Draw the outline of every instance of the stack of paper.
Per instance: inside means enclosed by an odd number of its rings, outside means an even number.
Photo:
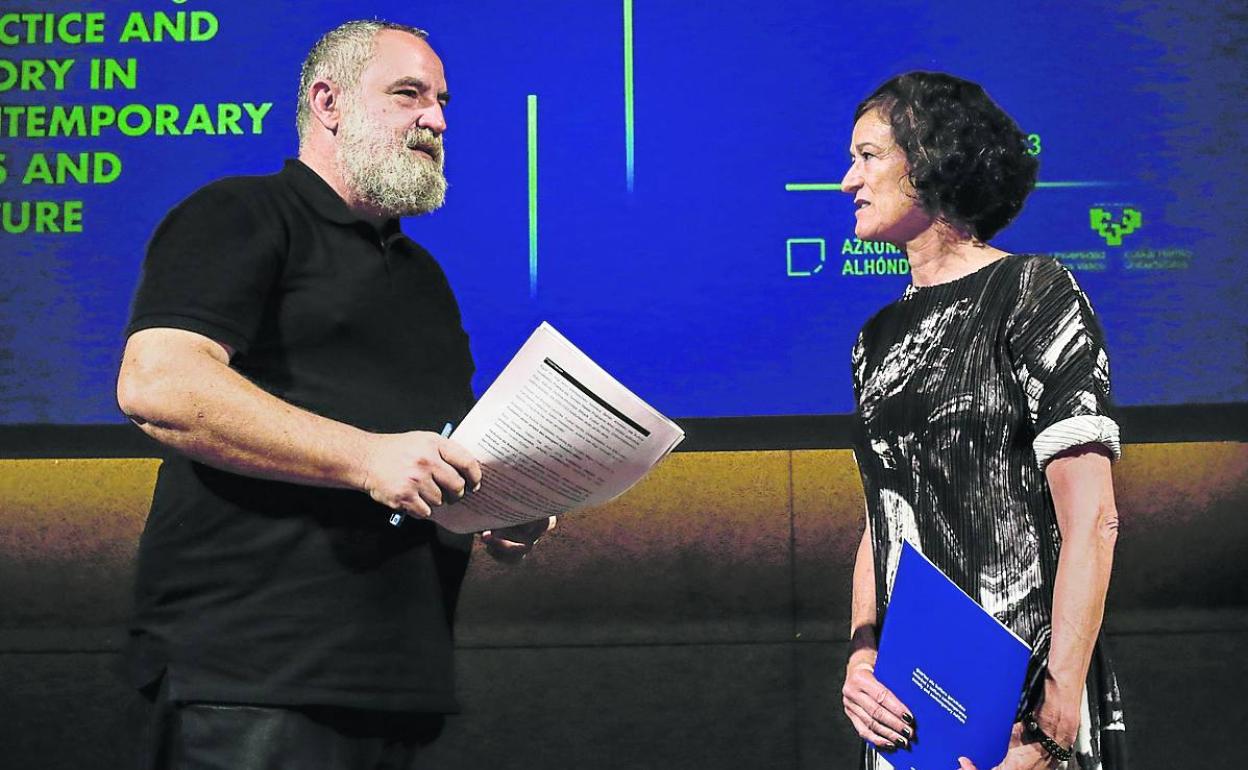
[[[631,488],[685,437],[680,428],[624,387],[550,326],[542,322],[451,436],[471,451],[482,464],[482,489],[453,505],[435,508],[431,519],[450,530],[463,533],[513,526],[609,501]]]

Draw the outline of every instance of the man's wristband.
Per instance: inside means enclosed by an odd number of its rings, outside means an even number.
[[[1023,718],[1024,732],[1039,742],[1046,752],[1061,763],[1070,759],[1074,748],[1064,748],[1041,728],[1034,716],[1034,712],[1028,711]]]

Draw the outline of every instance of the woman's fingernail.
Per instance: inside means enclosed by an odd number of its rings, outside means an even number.
[[[902,715],[903,720],[912,726],[915,724],[913,716],[909,712]]]
[[[912,733],[909,729],[903,728],[901,732],[907,741],[912,738]]]

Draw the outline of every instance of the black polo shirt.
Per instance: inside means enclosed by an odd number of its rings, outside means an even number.
[[[396,529],[388,524],[389,511],[361,493],[252,479],[177,457],[163,463],[139,551],[135,617],[128,654],[135,686],[143,686],[167,670],[173,699],[281,704],[321,704],[399,710],[454,711],[451,621],[472,538],[451,535],[429,523],[409,520]],[[447,421],[458,423],[471,405],[472,360],[455,299],[436,260],[389,222],[380,231],[354,215],[317,173],[293,159],[277,175],[223,179],[197,191],[165,217],[150,243],[127,334],[155,326],[190,330],[234,348],[232,366],[258,386],[292,404],[372,432],[439,431]]]

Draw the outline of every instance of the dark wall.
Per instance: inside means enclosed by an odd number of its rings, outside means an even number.
[[[465,588],[458,626],[458,674],[466,713],[452,720],[429,760],[439,770],[490,768],[835,768],[856,766],[857,741],[840,712],[839,691],[847,631],[850,567],[861,524],[863,497],[847,450],[692,452],[673,455],[639,487],[609,506],[568,519],[525,563],[507,568],[478,553]],[[1127,699],[1127,722],[1135,769],[1184,766],[1179,756],[1198,748],[1206,767],[1235,767],[1240,756],[1230,741],[1248,725],[1239,698],[1248,686],[1248,562],[1248,443],[1130,444],[1115,471],[1122,528],[1106,626]],[[125,459],[0,460],[0,718],[5,768],[102,768],[121,741],[119,730],[128,694],[113,673],[126,614],[132,557],[155,475],[156,461]]]

